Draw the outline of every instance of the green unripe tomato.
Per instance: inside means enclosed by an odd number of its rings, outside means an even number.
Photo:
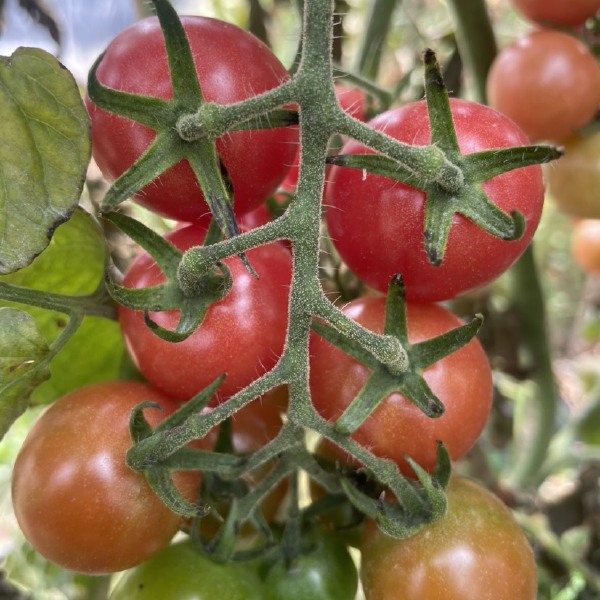
[[[282,560],[275,564],[268,573],[265,580],[265,600],[354,600],[357,591],[358,577],[356,567],[345,544],[332,534],[319,534],[314,537],[314,549],[305,554],[300,555],[288,569]]]
[[[109,600],[264,600],[263,585],[256,571],[247,566],[238,564],[220,564],[212,561],[195,550],[188,541],[169,546],[141,565],[126,572],[118,582],[111,595]]]

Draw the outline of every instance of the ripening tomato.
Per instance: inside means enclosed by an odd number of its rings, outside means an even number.
[[[522,253],[531,240],[541,216],[544,192],[541,170],[537,165],[518,169],[493,178],[482,185],[493,203],[506,213],[516,210],[523,214],[526,224],[525,234],[518,240],[509,242],[493,237],[459,214],[454,216],[444,261],[440,266],[434,266],[428,261],[424,248],[424,192],[382,176],[365,174],[360,170],[335,166],[330,171],[324,199],[329,234],[336,248],[349,268],[368,285],[385,292],[393,275],[401,273],[404,279],[408,298],[423,301],[443,300],[488,283],[505,271]],[[451,108],[461,151],[466,154],[497,148],[526,145],[529,141],[520,129],[504,116],[486,106],[459,99],[450,99]],[[403,142],[418,145],[430,144],[430,126],[425,102],[414,102],[381,114],[369,122],[370,126]],[[373,152],[355,141],[349,141],[340,154],[365,154]]]
[[[574,27],[581,25],[589,18],[593,17],[600,8],[600,0],[512,0],[514,7],[526,17],[531,20],[536,22]]]
[[[548,185],[549,196],[561,210],[571,216],[589,219],[600,219],[600,197],[598,193],[600,186],[600,130],[586,135],[577,134],[567,139],[564,144],[564,155],[557,161],[546,166],[545,173]]]
[[[501,50],[493,62],[488,75],[487,90],[490,105],[511,118],[534,141],[542,140],[560,142],[590,122],[598,110],[600,103],[600,67],[594,57],[585,45],[574,37],[556,30],[536,30]]]
[[[147,483],[143,474],[132,471],[125,462],[125,455],[132,442],[128,429],[130,410],[145,400],[159,404],[163,411],[147,407],[143,413],[153,427],[178,408],[178,404],[146,384],[124,380],[95,384],[73,391],[55,402],[43,413],[29,433],[15,463],[12,482],[12,499],[17,520],[25,536],[35,549],[47,559],[66,569],[89,574],[109,573],[123,570],[141,563],[169,543],[179,526],[180,517],[169,510],[154,493]],[[197,474],[178,473],[174,480],[185,496],[190,497],[198,487]]]
[[[127,572],[120,578],[110,596],[110,600],[262,600],[264,596],[264,587],[256,570],[242,564],[220,564],[199,553],[188,541],[169,546],[146,562]]]
[[[571,250],[574,261],[582,270],[589,274],[596,274],[600,273],[600,220],[593,219],[585,219],[576,223],[574,226],[571,244]]]
[[[210,306],[201,325],[185,341],[173,343],[160,339],[145,325],[143,312],[119,307],[119,318],[126,345],[133,359],[147,380],[170,396],[187,401],[225,372],[227,376],[217,394],[220,401],[228,398],[274,366],[284,347],[288,317],[288,296],[291,277],[291,254],[283,245],[275,242],[246,252],[247,258],[258,274],[259,279],[248,273],[239,258],[233,257],[224,261],[231,270],[234,285],[226,297]],[[149,254],[142,253],[135,260],[125,276],[124,285],[130,288],[144,288],[163,283],[165,278]],[[174,230],[166,238],[182,251],[202,243],[207,230],[197,224]],[[174,329],[178,320],[176,310],[150,314],[155,322],[165,328]]]
[[[367,600],[535,600],[537,595],[536,565],[531,547],[515,519],[503,503],[491,493],[472,481],[454,476],[447,489],[448,511],[444,518],[425,527],[409,539],[397,540],[383,534],[371,520],[366,521],[362,545],[361,579]]]
[[[181,17],[189,42],[205,100],[221,104],[229,104],[241,101],[276,87],[289,78],[286,69],[265,45],[249,33],[231,24],[200,16]],[[229,132],[217,141],[217,151],[233,185],[235,210],[240,215],[257,207],[274,191],[285,176],[296,154],[299,133],[294,126],[273,129]],[[148,18],[134,24],[119,34],[109,45],[97,71],[98,80],[106,86],[121,91],[167,99],[173,96],[163,36],[157,18]],[[146,149],[155,137],[154,130],[98,108],[88,98],[87,105],[91,116],[93,155],[103,174],[112,181],[122,174]],[[180,162],[136,195],[136,200],[152,210],[172,219],[195,222],[201,219],[207,222],[210,214],[195,177],[187,162]]]
[[[492,379],[490,366],[479,341],[475,338],[462,348],[425,369],[424,377],[432,390],[445,406],[445,412],[441,417],[433,419],[426,416],[411,402],[397,392],[388,396],[352,435],[355,440],[378,456],[388,458],[396,462],[405,474],[414,475],[405,458],[407,454],[429,472],[434,468],[438,441],[444,441],[452,460],[458,460],[470,449],[479,436],[487,420],[491,408],[492,394]],[[310,387],[314,406],[323,417],[331,421],[337,419],[349,405],[365,383],[370,374],[370,369],[314,333],[310,341]],[[407,321],[409,340],[413,344],[445,333],[461,325],[460,319],[439,305],[407,303]],[[383,333],[385,306],[385,297],[364,297],[351,302],[344,307],[343,313],[371,331]]]

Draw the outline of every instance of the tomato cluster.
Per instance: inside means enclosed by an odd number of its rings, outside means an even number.
[[[286,471],[257,504],[251,526],[235,523],[236,535],[280,540],[282,550],[246,564],[218,564],[200,551],[223,551],[222,535],[239,503],[276,473],[280,452],[269,456],[248,472],[243,467],[277,439],[298,414],[286,411],[287,387],[258,395],[219,426],[183,444],[172,460],[212,456],[224,469],[171,468],[173,504],[209,507],[199,518],[176,514],[157,498],[162,489],[154,477],[161,467],[150,460],[139,473],[127,466],[127,451],[147,440],[148,429],[158,429],[161,442],[184,430],[178,416],[188,411],[191,420],[215,414],[250,386],[276,370],[290,343],[291,320],[307,317],[292,312],[290,299],[300,252],[297,231],[215,261],[230,280],[231,288],[208,307],[199,326],[181,342],[156,333],[177,333],[185,307],[204,292],[205,278],[185,290],[164,265],[194,247],[208,250],[216,242],[208,208],[190,165],[182,161],[139,189],[134,199],[155,212],[181,222],[160,240],[134,230],[142,246],[120,283],[111,282],[122,298],[147,298],[147,305],[120,303],[118,317],[126,347],[144,382],[116,381],[84,387],[54,402],[31,430],[15,464],[12,488],[15,513],[25,536],[40,553],[62,567],[89,575],[127,570],[115,587],[112,598],[224,598],[286,600],[353,600],[359,575],[346,545],[336,533],[318,529],[309,517],[295,531],[278,522],[290,498],[289,518],[299,518],[297,480]],[[544,192],[541,168],[534,164],[464,184],[488,200],[494,215],[521,215],[523,234],[501,238],[481,228],[482,222],[458,210],[450,215],[448,239],[440,265],[423,248],[429,196],[440,191],[455,199],[439,180],[417,183],[337,164],[329,170],[323,194],[324,224],[342,262],[373,290],[336,312],[346,325],[380,341],[383,334],[407,346],[408,365],[377,364],[397,391],[386,393],[347,437],[374,456],[394,462],[397,476],[410,488],[438,475],[441,449],[457,462],[473,447],[486,425],[492,405],[492,370],[480,342],[473,336],[462,342],[463,322],[439,303],[488,284],[508,269],[526,249],[540,220]],[[368,520],[363,531],[361,576],[367,600],[460,598],[533,600],[536,588],[535,565],[529,544],[506,508],[477,485],[454,476],[448,487],[448,515],[406,540],[391,539]],[[273,220],[265,204],[278,189],[294,197],[285,217],[302,210],[303,196],[295,196],[298,130],[295,125],[231,131],[215,140],[221,176],[231,191],[241,239]],[[228,106],[289,83],[288,73],[268,48],[240,29],[210,18],[182,18],[205,102]],[[312,403],[307,409],[292,397],[294,411],[313,410],[315,420],[329,433],[367,387],[375,369],[350,347],[307,327],[304,354],[307,377],[302,383]],[[141,21],[115,38],[95,70],[99,84],[114,90],[167,100],[174,94],[162,30],[154,18]],[[467,170],[468,157],[528,145],[527,131],[537,138],[558,139],[524,125],[523,130],[500,112],[471,101],[453,99],[448,108],[457,147],[451,167]],[[147,153],[158,136],[150,127],[105,110],[87,98],[95,159],[107,179],[116,180]],[[411,146],[435,147],[428,104],[421,100],[383,112],[361,127]],[[361,122],[366,118],[367,94],[360,89],[336,88],[341,123],[348,115]],[[324,434],[337,464],[328,474],[351,470],[353,480],[376,478]],[[377,153],[356,141],[347,139],[338,154],[350,160]],[[207,387],[226,374],[217,391],[192,413]],[[569,132],[589,118],[579,106],[571,111],[582,119],[566,126]],[[331,457],[317,451],[305,454],[316,464]],[[170,544],[177,531],[188,533],[191,541]],[[423,395],[439,412],[425,415]],[[396,288],[401,273],[406,292],[393,296]],[[301,387],[294,375],[286,374],[290,389]],[[377,481],[373,486],[385,507],[383,487]],[[517,588],[505,577],[512,572]]]

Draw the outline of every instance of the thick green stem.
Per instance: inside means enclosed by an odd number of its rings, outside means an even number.
[[[534,369],[532,379],[535,385],[535,392],[531,401],[524,411],[527,415],[527,424],[517,423],[515,430],[515,441],[518,448],[518,461],[509,477],[512,484],[521,487],[529,487],[538,483],[541,472],[555,428],[557,395],[546,328],[546,316],[545,303],[531,245],[510,272],[512,278],[511,301],[520,318],[523,345],[530,358]],[[495,54],[496,48],[493,32],[484,0],[449,0],[455,18],[459,48],[467,68],[472,76],[477,96],[480,101],[485,101],[485,84],[488,71]]]
[[[392,22],[392,15],[397,3],[401,0],[372,0],[370,4],[369,11],[366,21],[367,27],[366,31],[361,41],[361,45],[357,58],[356,70],[363,75],[373,80],[377,78],[383,50],[388,31]]]
[[[554,377],[546,325],[546,315],[544,299],[534,259],[532,246],[530,246],[511,271],[512,281],[511,300],[519,316],[524,345],[529,354],[533,368],[532,379],[535,385],[533,395],[528,406],[524,407],[524,414],[521,421],[517,421],[515,431],[516,453],[517,459],[509,478],[511,483],[519,487],[528,487],[536,485],[542,476],[541,467],[547,458],[549,446],[554,434],[558,394]]]
[[[477,101],[485,103],[486,99],[486,85],[487,73],[497,51],[495,37],[486,4],[484,0],[449,0],[449,7],[453,13],[459,50],[462,60],[467,72],[472,79],[473,90]]]

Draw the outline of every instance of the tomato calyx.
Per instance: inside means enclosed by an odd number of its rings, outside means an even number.
[[[141,223],[121,213],[114,212],[105,214],[105,218],[116,225],[150,254],[166,277],[168,282],[154,287],[131,289],[120,285],[107,275],[106,283],[108,291],[114,300],[133,310],[143,310],[146,324],[156,335],[169,342],[180,342],[190,336],[203,321],[208,309],[213,303],[223,299],[231,289],[233,281],[230,271],[224,263],[219,262],[202,274],[187,277],[183,286],[178,276],[179,267],[183,254],[165,239]],[[180,310],[180,317],[175,330],[165,329],[154,322],[149,313],[170,310]]]
[[[210,210],[220,229],[227,238],[235,237],[239,232],[233,209],[232,191],[221,173],[221,166],[216,147],[216,139],[229,131],[245,129],[266,129],[297,124],[298,120],[296,111],[282,109],[265,115],[252,115],[242,123],[216,121],[210,118],[214,104],[204,100],[187,37],[177,13],[167,0],[153,0],[165,41],[173,92],[172,100],[121,92],[102,85],[98,80],[96,73],[103,59],[103,54],[94,63],[88,76],[88,96],[98,107],[155,130],[156,136],[151,144],[132,166],[116,179],[102,200],[101,209],[107,211],[138,192],[172,167],[184,160],[191,166]]]
[[[425,192],[426,196],[424,230],[423,234],[424,248],[430,263],[436,267],[442,264],[455,214],[460,214],[491,235],[506,241],[518,240],[523,234],[525,225],[523,216],[515,210],[509,215],[498,208],[489,198],[481,185],[494,177],[521,167],[550,162],[562,156],[562,151],[556,147],[538,145],[497,149],[463,155],[459,148],[447,92],[435,54],[432,50],[426,50],[424,54],[426,99],[431,129],[431,144],[441,150],[448,161],[463,174],[463,182],[457,186],[455,178],[448,182],[443,181],[443,171],[437,180],[425,182],[413,172],[389,157],[369,154],[338,155],[327,159],[330,164],[363,170],[363,172],[388,177]]]
[[[388,290],[384,333],[396,339],[404,350],[408,361],[408,367],[401,372],[379,361],[355,342],[348,339],[329,326],[317,322],[313,323],[313,330],[321,336],[367,366],[373,372],[366,383],[344,412],[335,422],[334,429],[344,435],[349,435],[355,432],[385,398],[395,392],[399,392],[413,403],[427,416],[433,418],[440,417],[444,412],[444,406],[428,385],[422,374],[426,368],[464,346],[475,336],[483,320],[482,315],[477,315],[470,323],[435,338],[414,344],[409,343],[407,330],[405,292],[401,276],[392,279]]]

